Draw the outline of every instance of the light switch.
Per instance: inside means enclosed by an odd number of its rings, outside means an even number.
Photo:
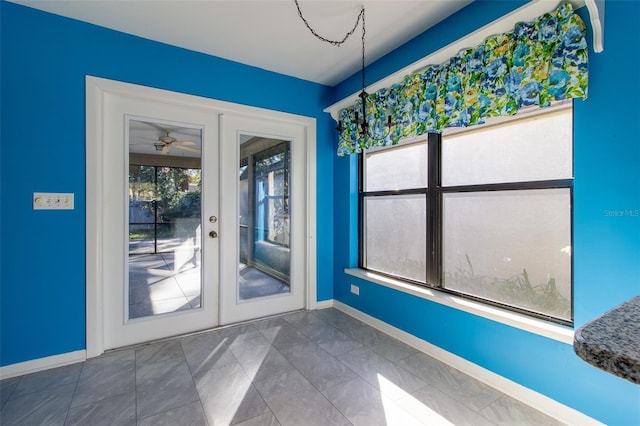
[[[33,210],[74,210],[74,193],[45,193],[33,192]]]

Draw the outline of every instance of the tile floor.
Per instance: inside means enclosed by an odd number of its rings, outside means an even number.
[[[258,297],[270,296],[289,292],[290,288],[288,284],[267,274],[259,269],[240,263],[239,267],[238,282],[240,300],[245,300]]]
[[[137,254],[129,257],[129,318],[137,318],[200,307],[201,300],[200,296],[201,292],[200,282],[201,276],[200,258],[199,254],[195,257],[191,254],[185,255],[179,248],[165,253],[151,254]],[[243,300],[289,292],[289,286],[281,281],[255,268],[240,263],[238,282],[240,298]]]
[[[312,312],[297,312],[274,318],[112,352],[85,362],[0,381],[1,406],[0,424],[5,425],[292,425],[300,426],[313,425],[554,425],[559,423],[553,419],[335,309],[331,308]]]
[[[200,307],[200,278],[201,270],[199,262],[193,262],[189,259],[181,259],[178,251],[159,254],[134,255],[129,257],[129,318],[137,318]]]

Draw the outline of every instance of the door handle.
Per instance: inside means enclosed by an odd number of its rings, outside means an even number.
[[[218,236],[217,232],[215,231],[210,231],[209,233],[209,237],[212,238],[217,238]]]

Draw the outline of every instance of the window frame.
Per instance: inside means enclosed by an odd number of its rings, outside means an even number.
[[[554,189],[569,189],[570,240],[571,248],[574,243],[574,148],[573,121],[572,119],[571,140],[572,147],[571,164],[571,178],[530,181],[442,186],[442,149],[443,135],[438,133],[428,133],[422,136],[426,138],[427,148],[427,188],[384,191],[365,191],[364,185],[365,159],[366,151],[359,152],[358,158],[358,267],[363,270],[409,284],[442,292],[453,296],[462,298],[565,326],[574,327],[574,257],[572,252],[570,261],[571,291],[569,320],[530,310],[498,301],[484,298],[445,287],[443,281],[443,202],[445,194],[454,193]],[[427,229],[426,241],[426,282],[421,282],[381,271],[367,268],[366,261],[366,221],[364,204],[367,197],[396,195],[419,194],[426,194]],[[571,112],[573,120],[573,103],[571,102]],[[406,141],[414,141],[416,137]]]
[[[426,283],[416,280],[387,273],[366,267],[366,246],[365,241],[366,237],[365,224],[365,201],[368,197],[389,196],[418,195],[423,194],[425,195],[427,222],[427,233],[425,241],[428,245],[429,241],[428,236],[431,231],[430,218],[429,191],[430,181],[427,182],[427,187],[393,190],[364,191],[364,157],[365,153],[361,152],[358,156],[358,264],[359,268],[396,279],[422,286],[425,286],[428,282],[429,260],[432,256],[427,256],[427,268]],[[400,144],[387,149],[393,149],[405,144],[407,145],[418,142],[418,138],[412,138],[401,142]],[[431,164],[428,164],[428,170],[431,170]],[[428,161],[431,156],[428,151]],[[426,177],[429,179],[429,172]],[[430,145],[427,145],[428,150]]]

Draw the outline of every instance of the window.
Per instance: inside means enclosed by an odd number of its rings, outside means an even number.
[[[253,269],[272,276],[287,284],[286,291],[289,291],[290,263],[290,204],[291,142],[259,137],[250,137],[240,146],[239,181],[239,258],[242,265],[241,275],[252,273]],[[253,292],[253,297],[266,295]],[[277,285],[279,291],[285,288]]]
[[[497,118],[483,125],[464,129],[449,129],[442,134],[430,134],[417,139],[407,140],[396,146],[369,150],[361,154],[360,223],[360,267],[421,285],[566,324],[572,323],[572,189],[573,185],[572,138],[572,103],[564,102],[545,109],[524,110],[514,117]]]
[[[368,151],[364,155],[364,165],[363,183],[366,190],[362,198],[361,208],[364,214],[364,237],[362,244],[366,268],[421,283],[426,283],[426,247],[425,243],[427,224],[426,199],[427,173],[428,169],[426,144],[424,140],[407,142],[392,148]]]
[[[290,155],[289,142],[282,142],[275,146],[253,155],[254,164],[255,194],[256,217],[259,222],[255,226],[260,239],[288,247],[289,243],[289,183]]]
[[[183,239],[192,235],[196,225],[200,220],[201,170],[197,169],[164,166],[142,165],[131,163],[129,167],[129,255],[172,252],[175,245],[184,244]]]

